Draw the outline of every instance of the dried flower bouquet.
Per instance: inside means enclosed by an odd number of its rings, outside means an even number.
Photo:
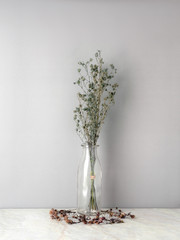
[[[101,52],[99,49],[95,54],[95,59],[90,58],[88,62],[79,62],[79,68],[78,70],[79,76],[78,80],[74,82],[80,88],[80,92],[77,94],[79,102],[78,106],[74,109],[74,119],[76,123],[76,131],[83,143],[87,143],[89,147],[89,151],[91,166],[91,190],[89,202],[89,210],[98,210],[96,198],[96,194],[94,182],[94,168],[96,160],[95,156],[94,147],[97,143],[100,133],[101,129],[108,111],[112,103],[114,103],[114,98],[116,91],[118,87],[118,83],[114,79],[117,70],[112,63],[109,67],[104,67],[104,61],[101,56]]]

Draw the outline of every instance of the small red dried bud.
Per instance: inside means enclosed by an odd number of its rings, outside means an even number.
[[[125,213],[121,213],[120,217],[123,218],[125,218],[126,214],[125,216]]]

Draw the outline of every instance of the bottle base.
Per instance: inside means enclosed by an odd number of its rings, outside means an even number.
[[[92,216],[94,216],[98,214],[99,212],[100,214],[100,211],[94,210],[89,210],[91,211],[82,209],[77,209],[77,213],[81,215]]]

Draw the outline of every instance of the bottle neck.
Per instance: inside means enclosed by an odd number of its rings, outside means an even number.
[[[90,155],[90,157],[96,157],[97,155],[97,147],[99,147],[99,145],[95,145],[87,142],[83,144],[82,145],[83,149],[85,153]]]

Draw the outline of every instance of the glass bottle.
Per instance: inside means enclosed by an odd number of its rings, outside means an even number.
[[[95,215],[96,213],[101,211],[101,199],[102,177],[102,171],[100,163],[97,154],[97,145],[93,145],[88,143],[86,143],[82,145],[83,149],[83,154],[78,167],[78,175],[77,173],[78,181],[78,195],[77,204],[78,202],[77,211],[78,213],[86,215]]]

